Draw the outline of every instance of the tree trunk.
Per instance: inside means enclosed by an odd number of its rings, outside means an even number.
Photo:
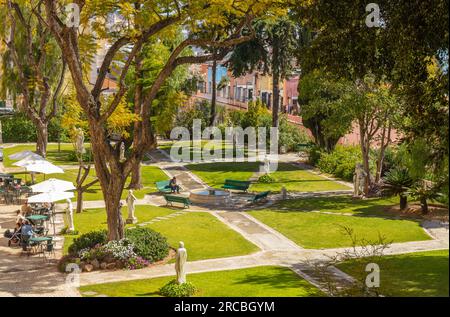
[[[274,70],[273,75],[273,90],[272,94],[273,96],[272,117],[272,126],[274,127],[278,127],[279,121],[279,74],[277,70]]]
[[[214,126],[215,125],[216,115],[216,105],[217,85],[216,81],[217,67],[217,62],[214,58],[212,66],[212,75],[211,79],[212,85],[211,104],[210,122],[210,126]]]
[[[380,145],[380,151],[379,156],[377,160],[377,169],[375,179],[375,183],[379,182],[381,178],[383,170],[383,166],[385,154],[385,151],[388,146],[390,142],[391,128],[391,123],[389,123],[388,127],[384,126],[383,129]]]
[[[82,188],[77,186],[77,206],[76,213],[81,213],[83,209],[83,190]]]
[[[133,165],[131,173],[131,180],[129,185],[128,186],[129,189],[141,189],[143,188],[141,172],[140,163],[138,163]]]
[[[105,205],[107,214],[108,234],[108,238],[110,241],[115,240],[119,240],[124,238],[124,224],[121,211],[121,197],[124,186],[124,182],[120,176],[115,176],[111,174],[111,180],[108,189],[105,194]]]
[[[400,210],[405,210],[407,207],[407,196],[403,195],[400,195]]]
[[[46,153],[48,141],[48,125],[47,123],[39,122],[40,123],[36,125],[37,129],[36,130],[37,134],[36,153],[40,155],[45,158],[46,157]]]
[[[422,212],[423,215],[428,214],[429,211],[428,206],[427,200],[425,198],[421,198],[420,201],[421,208]]]
[[[369,193],[370,183],[370,172],[369,157],[370,143],[366,135],[367,131],[362,127],[366,126],[363,124],[365,123],[359,122],[360,130],[360,141],[361,151],[363,163],[363,167],[366,174],[364,185],[364,195],[367,197]]]

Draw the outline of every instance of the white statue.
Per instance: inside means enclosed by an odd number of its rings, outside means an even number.
[[[73,205],[71,200],[69,199],[66,200],[67,204],[67,207],[66,212],[67,218],[68,232],[73,232],[75,231],[73,217]]]
[[[175,267],[177,278],[178,285],[179,284],[181,284],[186,283],[186,279],[185,264],[187,260],[187,251],[184,247],[184,243],[180,241],[178,250],[177,250]]]
[[[76,145],[76,149],[79,154],[81,154],[85,153],[84,144],[84,132],[81,128],[77,128]]]
[[[128,210],[128,217],[126,221],[127,224],[132,224],[137,223],[137,219],[134,214],[135,210],[135,203],[137,199],[134,195],[132,190],[130,189],[128,193],[128,195],[126,199]]]
[[[367,173],[365,172],[363,167],[362,164],[358,163],[357,165],[356,163],[355,170],[353,179],[354,187],[354,192],[353,196],[355,197],[359,197],[363,195],[364,195],[364,191],[365,179],[367,177]]]
[[[267,155],[266,155],[264,159],[264,170],[265,174],[269,174],[270,172],[270,161]]]
[[[124,161],[125,159],[125,146],[124,142],[121,142],[120,147],[120,155],[119,159],[120,161]]]

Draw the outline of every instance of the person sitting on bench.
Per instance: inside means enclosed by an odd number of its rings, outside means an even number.
[[[179,194],[180,193],[180,189],[179,185],[177,185],[176,177],[174,176],[170,181],[169,186],[172,192],[172,193],[176,193],[175,192]]]

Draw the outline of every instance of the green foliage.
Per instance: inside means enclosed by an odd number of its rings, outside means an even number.
[[[356,164],[361,161],[361,152],[359,148],[355,146],[345,146],[339,145],[330,153],[322,152],[317,162],[317,167],[322,171],[331,174],[348,181],[352,181],[355,168]]]
[[[37,138],[36,132],[36,128],[32,121],[22,112],[16,112],[15,114],[9,117],[4,117],[0,119],[2,124],[2,135],[4,143],[21,143],[36,142]],[[68,142],[68,137],[61,128],[61,125],[57,119],[53,118],[49,123],[48,128],[48,138],[49,142],[57,142],[60,138],[61,142]],[[61,136],[58,136],[59,132]]]
[[[159,290],[161,295],[167,297],[189,297],[193,295],[194,295],[197,290],[191,283],[187,282],[182,284],[178,284],[177,280],[173,280],[171,281],[165,285]]]
[[[275,179],[271,176],[269,175],[271,174],[267,174],[260,176],[258,179],[258,183],[269,184],[275,182]]]
[[[134,246],[134,250],[136,254],[149,261],[152,263],[164,259],[168,255],[169,251],[169,246],[166,238],[159,233],[148,228],[136,228],[132,229],[128,229],[126,232],[126,237]]]
[[[383,180],[383,184],[382,189],[384,194],[390,195],[394,195],[405,196],[407,192],[411,187],[414,183],[414,179],[411,176],[408,169],[399,167],[396,167],[387,172]]]
[[[349,113],[342,113],[341,106],[341,98],[343,94],[343,89],[344,81],[332,79],[325,71],[315,70],[302,76],[298,87],[299,93],[299,102],[301,110],[300,112],[303,124],[310,130],[314,137],[316,144],[321,148],[330,151],[334,148],[340,137],[344,136],[350,129],[353,118]]]
[[[3,118],[1,119],[2,127],[3,141],[8,143],[9,142],[13,143],[14,142],[24,142],[22,143],[31,142],[35,142],[37,138],[36,135],[36,129],[33,123],[23,113],[19,112],[12,115],[14,116]]]
[[[297,126],[293,124],[288,122],[286,116],[281,116],[279,123],[279,146],[284,146],[287,152],[294,151],[298,151],[298,144],[306,144],[311,142],[311,139],[308,134]]]
[[[90,249],[99,244],[101,245],[107,242],[107,230],[100,230],[98,231],[93,231],[83,234],[77,238],[74,239],[73,243],[69,246],[68,250],[69,254],[74,255],[78,254],[81,250],[86,249]]]

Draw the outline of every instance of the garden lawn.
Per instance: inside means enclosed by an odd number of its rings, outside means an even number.
[[[277,171],[270,174],[274,181],[270,183],[252,183],[249,189],[252,192],[259,192],[266,191],[279,192],[283,186],[289,191],[303,192],[320,191],[345,190],[349,190],[349,187],[334,181],[325,178],[287,163],[279,163]],[[225,179],[242,180],[249,180],[255,172],[259,171],[261,162],[217,162],[215,163],[191,164],[185,166],[189,169],[211,187],[220,187],[224,184]]]
[[[157,191],[155,184],[156,181],[167,180],[168,176],[158,167],[154,166],[141,166],[141,173],[143,185],[142,189],[133,191],[135,196],[140,199],[143,199],[146,194],[152,193]],[[103,196],[99,182],[97,182],[84,192],[83,197],[83,201],[103,200]],[[65,169],[63,174],[50,174],[45,176],[45,179],[55,178],[72,182],[75,186],[78,172],[78,168],[74,169]],[[92,166],[88,176],[84,183],[86,184],[96,179],[95,168]],[[12,173],[17,177],[31,181],[31,176],[22,172]],[[44,175],[40,174],[36,174],[35,179],[36,183],[40,182],[44,180]],[[125,188],[122,195],[122,199],[126,198],[128,194],[128,190]],[[126,187],[131,179],[129,176],[126,183]],[[71,201],[76,201],[76,196]]]
[[[228,227],[208,213],[188,212],[183,214],[156,222],[147,226],[152,229],[159,232],[168,239],[169,244],[174,248],[178,247],[179,241],[183,241],[188,251],[188,257],[189,261],[204,259],[226,257],[243,255],[255,252],[259,250],[257,247],[246,240],[240,235]],[[106,213],[104,209],[89,209],[83,213],[74,215],[75,229],[80,231],[80,234],[95,230],[104,229],[107,227],[106,220]],[[156,217],[166,216],[177,211],[176,209],[172,209],[152,206],[137,205],[135,214],[138,219],[139,223],[150,221]],[[65,251],[76,236],[66,235]],[[125,220],[127,216],[127,208],[123,207],[123,214]]]
[[[293,209],[288,209],[281,204],[273,206],[269,209],[258,210],[249,212],[249,214],[278,231],[301,246],[307,248],[324,248],[347,247],[352,245],[352,239],[344,233],[344,227],[353,229],[358,240],[363,238],[370,241],[377,242],[380,235],[386,238],[387,242],[400,242],[426,240],[431,239],[420,226],[419,222],[414,220],[401,220],[372,216],[361,215],[349,216],[335,214],[323,214],[312,212],[306,212]],[[381,210],[386,201],[381,199],[359,201],[366,210],[369,210],[368,215],[373,214],[378,206]],[[319,204],[315,205],[316,201],[305,198],[302,198],[310,203],[309,210],[317,210],[321,211]],[[355,211],[355,201],[352,201],[350,197],[347,198],[349,202],[347,208],[353,208]],[[336,197],[322,198],[329,199],[331,204]],[[345,207],[342,202],[341,206],[345,211]]]
[[[380,268],[380,285],[379,292],[383,295],[387,296],[416,297],[449,297],[449,250],[435,251],[418,252],[398,255],[378,257],[375,259],[360,259],[348,261],[337,265],[337,267],[360,281],[364,281],[367,275],[365,268],[367,264],[373,262],[378,264]]]
[[[345,185],[312,173],[306,170],[303,170],[298,167],[288,163],[279,163],[276,172],[269,174],[273,178],[273,182],[265,184],[266,183],[253,183],[250,188],[250,191],[260,192],[265,191],[280,192],[283,185],[288,191],[303,192],[329,191],[340,190],[350,190],[351,188]]]
[[[211,187],[219,188],[224,185],[225,179],[230,179],[243,181],[247,181],[259,168],[260,162],[235,162],[231,163],[227,162],[217,162],[215,163],[191,164],[185,166],[190,170],[199,177],[206,183]]]
[[[259,267],[224,271],[190,274],[187,275],[187,280],[199,290],[194,296],[207,297],[298,297],[323,296],[323,293],[293,272],[288,268],[273,266],[263,266]],[[159,289],[175,277],[172,276],[141,280],[84,286],[79,289],[81,293],[90,291],[114,297],[138,297],[159,296]]]
[[[349,196],[344,195],[342,196],[316,197],[310,197],[306,198],[285,200],[277,203],[276,208],[281,210],[296,211],[315,211],[328,212],[340,214],[350,214],[362,216],[376,215],[380,216],[393,215],[385,210],[399,203],[398,197],[380,198],[354,199]]]
[[[188,257],[189,261],[204,259],[228,257],[248,254],[259,251],[257,247],[245,239],[239,234],[225,225],[215,217],[207,213],[194,212],[190,213],[189,212],[182,215],[148,225],[152,229],[161,233],[167,238],[170,245],[175,248],[178,247],[179,241],[183,241],[188,251]]]
[[[60,150],[58,152],[58,144],[54,143],[49,143],[47,149],[47,155],[46,159],[56,165],[77,165],[78,163],[75,159],[75,161],[71,160],[71,153],[74,153],[74,149],[72,143],[61,143]],[[29,144],[22,144],[11,147],[5,148],[3,150],[4,155],[4,159],[3,163],[5,167],[14,167],[13,163],[18,161],[16,160],[10,160],[9,155],[22,151],[26,150],[35,151],[36,146],[33,142]],[[85,144],[86,149],[90,147],[90,144]]]

